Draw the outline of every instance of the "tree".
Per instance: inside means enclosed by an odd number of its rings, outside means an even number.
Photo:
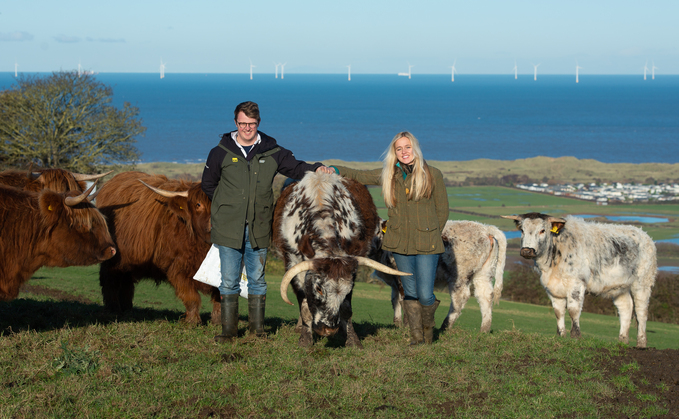
[[[121,110],[111,105],[113,92],[111,88],[98,81],[91,75],[85,74],[79,75],[75,72],[56,72],[49,76],[20,76],[13,88],[0,92],[0,165],[7,167],[27,167],[30,163],[43,167],[57,167],[83,173],[95,172],[104,165],[133,163],[139,159],[140,154],[134,145],[136,136],[144,133],[146,128],[142,126],[138,108],[125,102]]]

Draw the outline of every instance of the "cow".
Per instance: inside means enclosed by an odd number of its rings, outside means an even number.
[[[471,294],[470,285],[474,284],[474,293],[479,305],[482,317],[481,332],[490,332],[492,320],[492,304],[499,302],[503,285],[503,275],[506,257],[506,237],[497,227],[472,221],[458,221],[448,220],[441,234],[445,249],[438,262],[435,281],[436,286],[447,284],[451,299],[448,315],[441,325],[441,331],[451,327],[459,317]],[[394,324],[400,327],[407,324],[407,316],[402,323],[402,304],[404,295],[400,277],[376,271],[374,275],[392,288],[392,305],[394,309]],[[390,251],[379,250],[382,235],[378,233],[373,242],[371,257],[388,266],[397,267]]]
[[[297,298],[300,311],[300,347],[307,347],[313,345],[314,333],[321,336],[332,336],[340,330],[346,337],[346,346],[363,347],[353,328],[351,320],[352,314],[351,299],[358,266],[363,265],[383,270],[394,275],[408,275],[382,265],[366,257],[373,237],[380,230],[379,217],[371,196],[367,189],[356,181],[333,174],[308,172],[300,181],[289,186],[282,193],[275,205],[272,236],[273,244],[282,255],[287,269],[281,283],[281,296],[286,303],[291,304],[287,296],[287,290],[290,283]]]
[[[87,199],[94,186],[80,194],[74,191],[59,193],[49,190],[38,192],[27,191],[0,184],[0,300],[9,301],[16,298],[22,285],[42,266],[57,267],[93,265],[111,258],[117,253],[103,216]]]
[[[38,192],[44,189],[49,189],[58,192],[76,191],[82,192],[87,189],[86,182],[93,182],[113,172],[111,171],[95,175],[88,175],[71,172],[65,169],[53,168],[23,171],[17,170],[8,170],[0,172],[0,184],[2,184],[30,191]]]
[[[131,171],[118,174],[101,187],[96,201],[103,214],[107,216],[110,230],[119,251],[115,257],[101,264],[99,276],[105,307],[113,312],[118,313],[132,309],[135,284],[145,278],[152,279],[158,284],[163,281],[169,282],[186,309],[183,321],[189,324],[201,324],[200,309],[202,304],[199,292],[210,296],[212,303],[211,324],[221,324],[220,298],[218,289],[192,279],[210,249],[210,200],[202,190],[200,182],[192,182],[181,180],[171,180],[162,175],[153,175]]]
[[[619,340],[627,344],[629,340],[629,329],[633,311],[636,315],[638,326],[637,347],[643,348],[647,346],[646,327],[649,300],[657,271],[656,248],[651,238],[641,229],[633,226],[604,224],[593,222],[587,222],[580,218],[571,216],[560,218],[538,213],[529,213],[521,215],[503,216],[514,221],[521,234],[521,257],[533,260],[540,273],[540,281],[550,298],[557,320],[557,334],[565,336],[565,313],[567,309],[572,321],[570,337],[579,337],[581,333],[579,321],[586,292],[612,299],[620,318]]]

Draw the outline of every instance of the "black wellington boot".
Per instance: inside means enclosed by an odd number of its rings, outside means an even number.
[[[231,295],[221,295],[221,312],[222,334],[214,337],[215,341],[218,343],[225,343],[232,342],[238,335],[238,302],[239,294],[235,294]]]
[[[248,308],[249,330],[251,334],[254,334],[258,337],[266,337],[266,334],[264,330],[264,323],[265,307],[266,295],[248,295]]]

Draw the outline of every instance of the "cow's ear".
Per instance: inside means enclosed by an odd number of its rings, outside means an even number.
[[[552,217],[550,217],[547,221],[551,223],[552,227],[550,231],[553,233],[558,235],[563,227],[565,226],[566,221],[563,219]]]
[[[64,200],[65,194],[59,194],[50,190],[44,190],[40,193],[39,200],[39,206],[42,219],[48,224],[55,224],[62,215],[65,207]]]
[[[315,255],[315,252],[313,248],[312,241],[312,237],[308,234],[304,234],[300,239],[298,246],[298,250],[308,259],[313,259]]]
[[[188,205],[188,198],[180,196],[175,196],[177,197],[170,198],[168,202],[168,206],[171,211],[177,216],[182,219],[186,221],[190,219],[190,215]]]

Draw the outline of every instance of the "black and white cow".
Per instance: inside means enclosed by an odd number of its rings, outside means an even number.
[[[557,318],[557,334],[565,336],[565,311],[567,310],[572,320],[571,337],[580,337],[579,320],[586,292],[612,299],[619,313],[620,323],[619,339],[625,343],[629,343],[629,329],[633,312],[636,314],[638,325],[637,346],[642,348],[647,346],[646,327],[649,300],[657,272],[656,247],[648,234],[635,226],[604,224],[586,221],[576,217],[558,218],[536,212],[521,215],[502,217],[514,220],[517,227],[522,233],[520,255],[527,259],[533,259],[541,274],[540,281],[546,290],[551,301]]]
[[[499,302],[503,285],[503,275],[506,257],[506,237],[497,227],[472,221],[458,221],[448,220],[442,232],[445,249],[439,260],[435,282],[438,287],[447,284],[451,299],[449,312],[441,327],[442,331],[452,326],[459,317],[471,294],[470,286],[474,283],[474,292],[477,299],[482,317],[481,332],[490,332],[492,320],[492,304]],[[392,288],[392,305],[394,309],[394,324],[400,326],[407,324],[407,317],[401,322],[402,312],[403,292],[400,277],[376,271],[374,275]],[[379,250],[382,236],[378,235],[373,242],[372,257],[379,262],[392,267],[396,266],[391,252]]]
[[[380,228],[379,217],[371,196],[365,187],[356,181],[331,174],[309,172],[300,181],[289,186],[283,191],[276,204],[273,225],[273,243],[283,256],[287,271],[281,283],[281,294],[284,301],[292,305],[287,296],[287,288],[291,283],[298,301],[300,312],[301,332],[299,345],[305,347],[313,344],[313,332],[323,336],[334,335],[340,328],[346,335],[346,346],[363,347],[351,324],[352,311],[351,298],[358,265],[365,265],[397,275],[407,275],[366,258],[371,241]]]

